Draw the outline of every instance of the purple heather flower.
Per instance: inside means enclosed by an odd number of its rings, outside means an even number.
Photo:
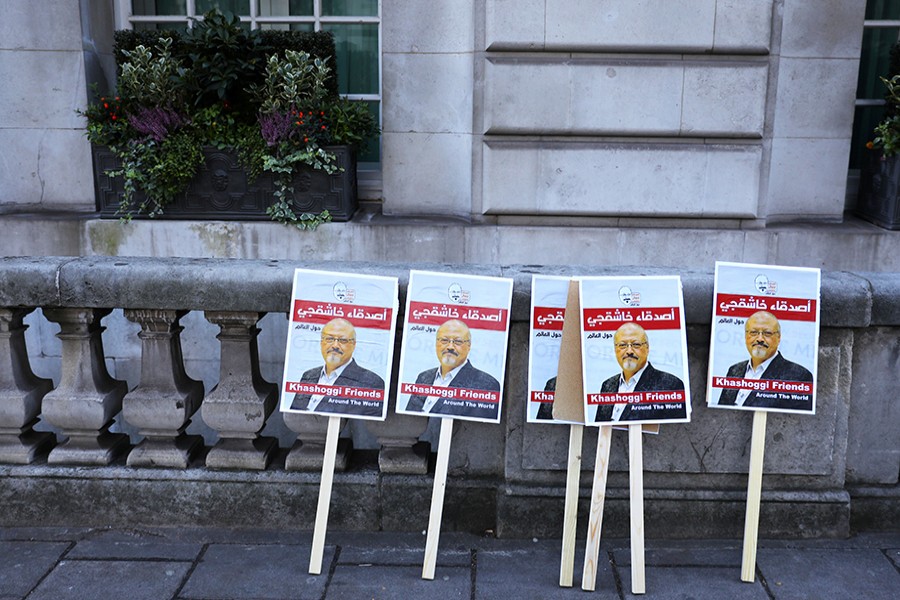
[[[292,132],[293,118],[290,113],[273,113],[269,114],[260,114],[259,119],[261,134],[264,139],[269,146],[275,146],[280,142],[289,138]]]
[[[136,113],[129,115],[129,124],[140,133],[152,137],[155,141],[162,142],[168,134],[176,129],[185,123],[185,119],[180,116],[177,112],[169,108],[156,107],[152,108],[141,107]]]

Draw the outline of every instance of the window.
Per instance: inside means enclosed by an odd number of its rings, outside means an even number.
[[[878,76],[888,76],[890,69],[890,49],[900,38],[900,3],[892,0],[868,0],[867,4],[854,119],[853,138],[851,145],[850,168],[857,169],[861,168],[866,142],[874,138],[873,129],[883,117],[884,96],[886,90]]]
[[[243,24],[249,28],[309,31],[330,30],[335,38],[339,93],[351,99],[365,103],[381,123],[381,0],[117,0],[118,28],[151,29],[182,29],[190,27],[192,19],[214,9],[239,15]],[[370,143],[367,152],[359,157],[359,192],[361,198],[379,198],[381,190],[380,141]]]

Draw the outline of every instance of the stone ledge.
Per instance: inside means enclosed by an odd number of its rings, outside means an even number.
[[[308,530],[314,527],[321,474],[272,470],[260,472],[242,471],[229,472],[195,468],[181,470],[114,467],[81,468],[33,465],[0,468],[0,502],[5,507],[0,516],[0,526],[63,526],[86,527],[115,526],[170,526],[265,527]],[[352,531],[420,531],[427,528],[434,476],[381,475],[373,465],[358,464],[345,473],[335,473],[328,527]],[[497,480],[449,477],[447,487],[442,530],[481,532],[495,527]]]
[[[319,475],[276,471],[227,473],[197,469],[182,471],[114,467],[86,468],[31,466],[0,469],[0,500],[4,504],[0,527],[210,526],[240,528],[262,527],[309,531],[314,525]],[[498,486],[496,479],[449,479],[441,530],[480,533],[492,528],[501,537],[556,537],[561,532],[564,486]],[[421,531],[427,528],[433,476],[380,475],[372,467],[362,466],[348,472],[335,474],[328,528],[349,531]],[[693,490],[645,489],[645,529],[648,536],[664,538],[739,538],[742,531],[746,492],[737,490]],[[791,492],[763,491],[759,535],[766,537],[844,537],[849,534],[850,514],[857,497],[840,490]],[[629,490],[625,487],[608,488],[604,517],[604,537],[628,536]],[[591,488],[580,488],[579,528],[586,523]],[[896,498],[882,498],[882,505]]]
[[[851,499],[851,510],[850,523],[853,531],[900,531],[900,484],[891,486],[870,486],[848,487],[848,492]]]
[[[293,271],[297,267],[397,276],[400,280],[402,310],[409,270],[416,269],[511,277],[514,281],[513,320],[527,321],[530,308],[530,276],[534,273],[553,275],[635,275],[683,274],[687,323],[709,325],[711,316],[712,272],[661,267],[543,266],[510,265],[506,267],[464,264],[340,262],[309,262],[276,260],[121,257],[92,256],[79,258],[57,257],[0,257],[0,306],[116,308],[284,312],[289,303]],[[900,309],[893,300],[900,285],[900,273],[867,273],[823,272],[821,324],[825,327],[862,327],[900,324]]]
[[[644,501],[645,533],[648,537],[675,538],[738,538],[742,537],[746,505],[746,492],[733,490],[700,490],[696,491],[645,489]],[[815,492],[784,492],[763,490],[758,534],[762,537],[847,537],[850,531],[850,496],[842,490]],[[498,496],[498,514],[503,516],[498,524],[498,536],[503,537],[559,537],[562,527],[564,503],[564,489],[533,488],[526,486],[509,486]],[[604,504],[603,537],[629,537],[629,491],[627,487],[618,488],[608,487]],[[581,487],[579,498],[578,531],[583,531],[586,526],[590,505],[590,488]]]
[[[900,272],[900,236],[849,215],[840,224],[808,221],[777,224],[736,219],[662,217],[515,215],[450,217],[445,203],[435,210],[421,209],[420,217],[383,215],[377,204],[366,204],[349,223],[325,224],[313,232],[301,232],[273,222],[245,222],[150,220],[128,223],[100,219],[89,213],[0,213],[0,228],[6,233],[0,242],[0,256],[20,257],[35,256],[54,257],[63,256],[176,257],[295,260],[302,256],[315,263],[330,261],[372,261],[382,264],[398,263],[400,257],[413,256],[419,263],[612,266],[650,264],[677,272],[687,270],[709,271],[716,260],[764,264],[816,266],[828,271],[867,272]]]

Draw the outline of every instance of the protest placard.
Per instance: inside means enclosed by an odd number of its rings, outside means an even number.
[[[321,573],[341,417],[375,420],[385,420],[387,411],[388,383],[391,378],[394,335],[398,302],[398,278],[295,269],[293,280],[280,409],[285,412],[309,413],[328,417],[322,472],[309,565],[309,574]]]
[[[455,419],[499,423],[501,413],[513,280],[504,278],[420,271],[410,271],[400,361],[397,404],[397,413],[442,417],[422,575],[423,579],[434,579],[453,424]]]
[[[387,409],[388,384],[391,376],[399,281],[395,278],[296,269],[294,277],[282,389],[281,410],[377,420],[385,420]]]
[[[709,406],[734,409],[814,414],[819,326],[820,273],[819,269],[716,262],[707,400]]]
[[[579,279],[581,304],[582,360],[586,425],[617,424],[689,422],[691,409],[686,336],[681,279],[676,276],[636,276],[632,277],[587,277]]]
[[[814,414],[818,347],[821,274],[819,269],[765,265],[716,262],[709,369],[707,381],[707,401],[709,406],[736,410],[753,411],[747,498],[745,516],[741,579],[747,582],[754,582],[767,418],[767,412]]]
[[[532,275],[532,299],[530,328],[528,394],[526,405],[526,422],[570,424],[574,422],[581,423],[581,418],[575,421],[555,418],[553,414],[564,322],[565,322],[567,297],[571,279],[567,277]],[[580,371],[576,374],[580,377]]]
[[[498,423],[500,419],[506,359],[512,289],[512,279],[419,271],[410,271],[399,371],[397,413],[427,416],[439,416]]]

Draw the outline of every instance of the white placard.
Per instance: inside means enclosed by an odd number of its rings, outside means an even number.
[[[585,419],[587,425],[689,422],[691,409],[686,336],[681,279],[677,276],[579,277],[581,305],[582,361],[585,398]]]
[[[502,402],[513,280],[505,278],[419,271],[410,271],[400,362],[397,403],[397,413],[450,417],[476,421],[499,422]]]
[[[555,393],[563,325],[568,291],[571,278],[555,276],[532,275],[531,299],[532,297],[529,344],[528,397],[526,403],[526,422],[569,424],[574,422],[553,418],[553,402]]]
[[[716,266],[707,397],[709,406],[733,409],[814,414],[818,349],[821,274],[820,269],[717,262]]]
[[[395,328],[398,303],[398,278],[296,269],[294,276],[284,372],[282,386],[281,411],[309,413],[376,420],[385,420],[387,412],[388,384],[391,378]]]

